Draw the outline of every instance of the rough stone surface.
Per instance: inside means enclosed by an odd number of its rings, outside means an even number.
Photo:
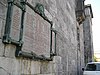
[[[2,42],[2,38],[4,34],[4,29],[6,17],[6,13],[7,9],[6,4],[7,4],[6,0],[1,0],[0,3],[0,56],[3,56],[4,54],[4,44]]]
[[[28,74],[40,74],[40,62],[35,61],[37,62],[26,59],[20,59],[18,60],[10,58],[2,57],[0,57],[0,60],[3,60],[1,61],[0,62],[0,73],[1,71],[0,75],[2,74],[7,75],[11,74],[9,75],[15,75]],[[5,74],[6,73],[8,74]]]
[[[84,36],[83,34],[84,28],[82,23],[80,26],[76,20],[75,7],[75,0],[28,0],[28,2],[34,6],[37,4],[35,3],[40,3],[44,5],[45,9],[44,9],[46,16],[50,19],[48,20],[53,21],[53,28],[57,31],[56,44],[57,56],[55,56],[53,57],[53,61],[36,61],[26,58],[16,58],[15,55],[16,46],[11,44],[3,44],[1,38],[0,41],[0,75],[23,75],[65,75],[82,75],[82,73],[81,68],[84,67]],[[22,51],[31,52],[31,51],[36,53],[38,55],[45,55],[46,57],[50,57],[50,40],[51,36],[50,29],[50,24],[47,22],[27,6],[26,7],[26,11],[24,21],[24,26],[23,39],[24,45],[23,43]],[[13,18],[11,30],[11,38],[18,40],[19,38],[20,21],[21,13],[20,9],[16,8],[13,11]],[[0,39],[4,34],[5,16],[6,16],[5,12],[7,7],[5,7],[2,10],[2,2],[6,6],[6,0],[1,0],[0,3]],[[54,40],[54,33],[53,36],[53,45],[53,53],[55,49]]]
[[[8,71],[7,73],[6,70],[1,67],[0,68],[0,75],[9,75]]]
[[[16,6],[14,6],[13,11],[13,15],[12,19],[14,20],[12,20],[11,33],[10,34],[12,38],[13,39],[18,41],[19,39],[20,30],[21,20],[21,15],[22,11]]]
[[[2,44],[2,40],[0,38],[0,56],[3,56],[4,54],[4,45]]]
[[[7,8],[6,10],[7,7],[6,6],[6,1],[5,0],[3,1],[4,0],[0,1],[0,38],[3,36],[5,23],[6,15]]]
[[[3,47],[5,47],[4,51],[5,49],[4,56],[7,57],[14,58],[15,57],[15,53],[16,47],[17,46],[9,44],[8,46],[8,44]]]
[[[92,18],[90,8],[89,7],[85,9],[86,18],[83,25],[84,31],[83,29],[84,33],[84,44],[85,54],[84,52],[85,56],[85,64],[89,62],[93,61],[93,52],[94,54],[93,47],[93,42],[92,29]]]
[[[25,21],[25,25],[23,26],[25,26],[24,41],[23,50],[26,51],[30,51],[34,52],[39,55],[44,55],[49,57],[50,47],[50,24],[44,20],[43,21],[43,17],[42,19],[38,14],[34,13],[34,11],[33,11],[29,8],[27,6],[27,11],[25,17],[26,17]]]

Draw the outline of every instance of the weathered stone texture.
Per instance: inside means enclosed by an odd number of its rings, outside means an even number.
[[[6,7],[7,9],[6,5],[6,1],[5,0],[1,0],[0,3],[0,56],[3,56],[4,54],[4,44],[2,42],[2,38],[4,33],[4,29],[6,17],[6,9],[7,11]]]
[[[11,30],[11,34],[10,34],[12,38],[12,39],[17,40],[19,40],[20,29],[21,21],[21,15],[22,11],[16,6],[14,6],[13,11],[12,23]]]
[[[2,40],[0,38],[0,56],[3,56],[4,54],[4,45],[2,44]]]
[[[50,48],[50,24],[48,23],[39,16],[38,14],[34,13],[34,10],[33,12],[32,10],[33,13],[27,12],[26,15],[25,26],[25,30],[23,31],[25,31],[24,35],[24,39],[25,43],[24,42],[23,50],[27,50],[25,51],[29,50],[27,51],[32,51],[39,55],[44,55],[49,56]]]
[[[64,72],[64,73],[69,75],[72,74],[77,75],[77,66],[75,66],[77,62],[76,57],[77,59],[77,52],[76,54],[77,48],[77,37],[76,37],[77,35],[75,31],[76,31],[76,24],[75,17],[75,13],[71,11],[74,11],[74,6],[73,1],[71,5],[70,4],[71,1],[67,1],[63,0],[64,1],[56,1],[57,7],[58,8],[57,11],[56,18],[58,23],[56,24],[55,28],[56,28],[58,32],[57,39],[57,50],[58,56],[59,54],[62,58],[62,61],[63,65],[62,63],[63,68],[62,72]],[[67,9],[66,6],[66,5],[68,5]],[[60,72],[59,70],[58,74]]]
[[[4,48],[5,51],[4,54],[5,57],[15,58],[15,54],[16,46],[14,45],[8,44],[10,45],[5,45]]]
[[[81,25],[80,28],[80,75],[82,74],[82,68],[85,66],[84,61],[84,40],[83,29],[83,25]]]
[[[86,5],[85,10],[86,19],[85,20],[83,24],[83,27],[84,31],[83,29],[84,33],[84,54],[85,58],[84,56],[85,60],[85,64],[89,62],[93,61],[94,54],[93,56],[94,53],[93,48],[93,42],[92,29],[92,22],[93,14],[92,9],[90,4],[88,5]]]
[[[81,75],[81,69],[84,65],[84,48],[83,39],[84,41],[83,34],[83,25],[80,25],[80,27],[78,24],[76,20],[75,9],[75,0],[28,0],[28,2],[34,6],[37,4],[35,3],[40,3],[44,5],[45,9],[45,12],[46,16],[51,20],[49,21],[53,21],[53,27],[57,32],[56,42],[57,56],[55,56],[53,57],[53,61],[35,61],[30,59],[24,58],[15,58],[15,54],[16,46],[14,45],[9,44],[5,45],[3,44],[1,38],[0,41],[0,56],[4,56],[2,57],[0,57],[0,66],[0,71],[3,74],[8,75],[6,74],[17,75],[22,75],[26,74],[33,75]],[[44,55],[49,57],[50,55],[50,24],[47,22],[32,10],[27,6],[26,5],[26,9],[24,21],[24,33],[23,40],[24,44],[23,45],[22,50],[28,52],[34,52],[38,55]],[[16,7],[14,7],[13,19],[12,23],[11,36],[13,39],[18,40],[19,38],[20,21],[21,13],[20,9],[19,9]],[[2,30],[5,22],[5,18],[3,16],[3,20],[1,17],[0,20],[0,38],[2,34],[3,36],[3,32]],[[77,26],[79,26],[79,32],[79,38],[78,40],[77,30]],[[54,43],[54,33],[53,36],[53,52],[55,48]],[[6,10],[6,8],[2,9],[0,5],[0,9],[5,10]],[[4,15],[5,17],[5,14],[0,12],[0,14]],[[78,41],[80,45],[79,45],[80,47],[78,49]],[[2,0],[1,2],[3,2]]]
[[[3,36],[5,23],[6,15],[6,9],[7,11],[6,7],[7,9],[6,5],[6,1],[5,0],[3,1],[4,0],[0,1],[0,38]]]
[[[18,60],[10,58],[2,57],[0,57],[0,60],[3,60],[1,61],[0,62],[0,71],[4,70],[5,72],[4,73],[8,73],[5,75],[9,74],[11,75],[15,75],[28,74],[34,74],[32,75],[36,74],[40,74],[40,63],[36,61],[37,62],[26,59],[20,59]],[[2,74],[1,72],[0,75]],[[4,75],[5,74],[3,74],[3,75]]]

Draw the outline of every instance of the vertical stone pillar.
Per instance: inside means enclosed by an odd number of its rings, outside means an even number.
[[[54,74],[57,75],[63,75],[62,66],[62,58],[59,56],[54,56],[54,61],[53,59],[54,65]]]
[[[86,5],[85,8],[85,15],[86,17],[83,25],[84,39],[84,49],[85,53],[84,51],[85,59],[85,64],[89,62],[93,61],[93,52],[94,54],[93,49],[93,43],[92,30],[92,20],[93,16],[92,9],[91,5]]]

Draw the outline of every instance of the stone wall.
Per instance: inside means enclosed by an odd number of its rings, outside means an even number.
[[[4,34],[4,30],[6,19],[7,5],[7,1],[5,0],[1,0],[0,3],[0,75],[28,75],[26,74],[33,75],[81,75],[81,69],[84,65],[84,56],[83,31],[82,25],[79,26],[79,25],[76,20],[75,9],[75,0],[28,0],[28,2],[34,6],[37,4],[35,3],[40,3],[44,5],[45,9],[45,13],[48,18],[52,21],[53,21],[53,28],[57,31],[56,44],[57,55],[53,57],[53,60],[51,61],[38,61],[22,57],[20,58],[16,58],[15,56],[16,46],[11,44],[3,44],[2,42],[2,38]],[[47,22],[32,10],[28,7],[26,7],[26,10],[24,24],[24,34],[23,39],[24,43],[22,49],[22,51],[30,52],[34,52],[39,55],[45,55],[46,57],[50,57],[50,26],[48,22]],[[10,34],[12,38],[18,40],[19,38],[20,19],[21,15],[20,17],[21,10],[16,7],[14,7],[13,14],[13,20],[11,28],[11,34]],[[79,39],[77,36],[77,26],[79,29]],[[78,41],[80,46],[78,49]],[[54,44],[53,46],[53,51],[54,49]],[[79,40],[76,39],[78,38]]]
[[[93,42],[92,29],[92,19],[93,17],[92,8],[90,4],[88,5],[86,5],[85,8],[85,12],[86,18],[83,25],[84,31],[84,44],[85,58],[85,64],[89,62],[93,61],[93,53],[94,55],[93,46]]]

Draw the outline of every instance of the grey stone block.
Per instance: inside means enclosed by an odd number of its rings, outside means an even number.
[[[4,52],[4,44],[2,43],[2,39],[0,39],[0,56],[3,56]]]
[[[15,59],[4,57],[0,57],[0,60],[3,60],[1,61],[0,62],[0,75],[1,75],[1,71],[3,75],[8,75],[8,74],[15,75],[20,75],[23,74],[21,75],[28,74],[32,74],[32,75],[36,74],[40,74],[40,62],[36,61],[32,61],[28,59]],[[7,74],[5,74],[6,72]]]
[[[45,74],[54,73],[54,64],[51,60],[51,62],[41,62],[41,66],[40,71],[41,74]]]
[[[53,61],[55,63],[56,63],[60,64],[62,61],[62,57],[60,56],[54,56]]]
[[[0,75],[8,75],[11,74],[7,72],[4,68],[0,67]]]
[[[7,44],[5,46],[5,51],[4,56],[6,57],[15,58],[15,56],[16,46],[15,45]]]
[[[17,71],[16,67],[20,65],[18,65],[14,62],[18,62],[16,60],[9,58],[4,57],[0,57],[0,60],[1,60],[3,61],[0,61],[0,63],[1,70],[3,75],[7,75],[9,74],[13,75],[12,72],[13,71],[17,74],[19,73],[14,71]],[[1,74],[1,73],[0,72],[0,74]],[[5,73],[6,73],[7,74],[5,74]]]

